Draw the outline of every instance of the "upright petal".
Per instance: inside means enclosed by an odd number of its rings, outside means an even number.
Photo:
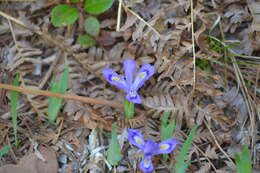
[[[105,77],[108,82],[116,86],[121,89],[126,90],[124,91],[128,91],[128,87],[129,88],[126,82],[122,76],[119,76],[116,72],[115,73],[113,69],[109,68],[104,68],[106,69],[103,69],[102,73],[104,77]]]
[[[132,129],[128,129],[128,139],[130,144],[131,142],[131,144],[136,146],[137,147],[142,150],[144,149],[144,145],[145,143],[140,131],[138,130]]]
[[[141,68],[137,74],[132,86],[133,90],[137,91],[144,83],[147,80],[155,73],[155,67],[149,64],[144,64]]]
[[[130,59],[125,59],[124,62],[124,70],[126,81],[128,84],[128,85],[132,85],[134,75],[136,66],[136,62],[134,60]]]
[[[172,152],[179,143],[180,145],[180,142],[175,139],[171,138],[172,139],[168,139],[164,141],[163,140],[160,144],[159,142],[159,148],[156,154],[167,154]]]
[[[141,104],[142,100],[139,94],[138,95],[136,91],[130,91],[132,90],[128,91],[127,95],[126,96],[127,100],[128,100],[133,103],[137,104]]]
[[[159,145],[157,143],[150,139],[149,139],[145,142],[144,149],[144,156],[147,157],[151,157],[156,154],[157,154],[158,148],[159,150]]]
[[[153,171],[153,166],[152,162],[151,157],[144,157],[144,159],[140,162],[139,167],[144,173],[149,173]]]

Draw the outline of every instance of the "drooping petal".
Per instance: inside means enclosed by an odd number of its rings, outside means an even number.
[[[129,144],[130,142],[133,146],[134,145],[140,149],[143,150],[144,148],[145,143],[140,131],[138,130],[132,129],[128,129],[128,136]]]
[[[125,59],[124,61],[123,68],[124,66],[124,70],[126,81],[128,84],[128,85],[132,85],[133,80],[136,66],[136,62],[134,60],[130,59]]]
[[[141,68],[137,74],[132,86],[132,89],[136,91],[143,85],[145,81],[149,79],[155,72],[155,67],[149,64],[144,64]]]
[[[157,154],[158,148],[159,150],[159,145],[157,143],[150,139],[149,139],[145,142],[144,149],[144,156],[147,157],[151,157],[156,154]]]
[[[127,100],[133,103],[137,104],[141,104],[142,100],[139,94],[138,95],[136,91],[129,91],[126,96]]]
[[[144,159],[140,162],[139,167],[144,173],[149,173],[153,171],[153,166],[152,162],[151,157],[144,157]]]
[[[164,141],[163,140],[160,144],[159,142],[159,148],[156,154],[167,154],[172,152],[179,143],[180,145],[180,142],[173,138],[169,139],[168,139]]]
[[[116,86],[121,89],[126,90],[124,91],[128,91],[128,87],[129,88],[126,82],[122,76],[119,76],[116,72],[115,73],[113,69],[109,68],[104,68],[106,69],[103,69],[102,73],[104,77],[105,77],[108,82]]]

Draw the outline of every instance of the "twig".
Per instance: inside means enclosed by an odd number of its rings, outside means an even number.
[[[204,156],[209,163],[216,173],[217,173],[217,170],[213,163],[211,161],[203,151],[193,142],[192,145]],[[181,134],[185,136],[187,138],[189,137],[181,130],[179,130]]]
[[[55,68],[56,65],[58,61],[62,55],[63,54],[59,53],[58,54],[54,60],[53,61],[50,67],[45,75],[42,80],[38,88],[41,89],[42,89],[48,80],[52,73],[54,68]]]
[[[161,34],[152,26],[141,17],[133,11],[124,5],[123,6],[125,9],[126,10],[133,14],[135,16],[146,25],[156,34],[157,34],[158,37],[161,38]]]
[[[55,97],[72,100],[78,101],[86,103],[94,104],[105,105],[121,109],[123,109],[123,105],[117,102],[109,101],[110,100],[98,99],[92,98],[75,95],[69,94],[65,94],[57,93],[41,90],[32,89],[20,87],[12,86],[13,85],[1,84],[0,82],[0,88],[19,92],[32,94],[35,95],[41,95],[51,97]]]
[[[42,31],[27,27],[22,21],[18,20],[15,18],[7,14],[2,11],[0,11],[0,16],[4,16],[3,17],[10,20],[11,21],[12,21],[26,29],[30,30],[30,31],[35,33],[42,37],[47,41],[48,41],[58,47],[62,50],[68,53],[73,54],[73,52],[72,48],[71,48],[64,44],[61,44],[61,42],[55,39],[52,38],[54,37],[49,34],[47,34],[43,32]]]
[[[244,78],[239,67],[237,62],[234,56],[230,56],[232,61],[236,63],[233,63],[233,66],[235,70],[235,74],[237,79],[237,81],[240,87],[248,110],[250,123],[251,129],[251,150],[253,154],[253,162],[256,163],[256,158],[257,158],[255,149],[256,137],[256,120],[255,116],[254,107],[252,101],[252,99],[249,93],[245,83]],[[220,29],[223,40],[225,40],[225,36],[221,26]],[[220,22],[220,27],[221,25],[221,20]],[[227,49],[230,51],[231,51],[231,49]]]
[[[119,2],[118,8],[117,21],[116,31],[119,32],[120,29],[121,17],[122,4],[122,0],[118,0]]]
[[[226,157],[232,164],[234,168],[236,167],[234,162],[233,161],[223,149],[218,142],[214,134],[207,123],[205,121],[205,124],[208,129],[216,144],[219,149]]]
[[[195,47],[194,32],[194,18],[193,14],[194,16],[193,7],[193,0],[190,0],[191,10],[191,22],[192,38],[192,45],[193,61],[194,64],[193,65],[194,70],[193,71],[194,80],[193,83],[194,81],[193,86],[193,91],[195,91],[196,85],[196,58]]]

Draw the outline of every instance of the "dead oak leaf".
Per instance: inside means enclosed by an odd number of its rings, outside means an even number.
[[[35,155],[37,154],[32,153],[23,157],[17,165],[11,164],[5,165],[1,167],[0,168],[0,173],[18,173],[16,172],[23,173],[57,173],[58,169],[58,165],[55,152],[54,153],[53,149],[44,147],[40,147],[40,152],[44,158],[45,160],[45,162],[40,159]]]

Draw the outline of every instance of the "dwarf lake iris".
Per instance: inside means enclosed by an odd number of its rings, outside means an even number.
[[[142,100],[140,96],[137,92],[139,88],[143,85],[145,81],[149,79],[155,72],[155,67],[149,64],[144,64],[137,73],[135,78],[134,80],[134,76],[136,68],[136,63],[134,60],[130,59],[125,59],[123,66],[124,68],[125,77],[123,77],[119,75],[112,69],[111,68],[107,68],[103,69],[102,73],[108,82],[127,92],[126,99],[131,102],[134,103],[139,104],[143,101]]]
[[[173,138],[168,139],[163,141],[159,143],[154,142],[153,140],[149,139],[145,141],[142,136],[140,131],[138,130],[132,129],[128,129],[128,139],[131,144],[137,147],[143,151],[144,157],[142,161],[140,162],[139,167],[144,173],[147,173],[152,172],[153,168],[152,160],[151,160],[154,155],[161,154],[166,154],[171,153],[180,142]]]

